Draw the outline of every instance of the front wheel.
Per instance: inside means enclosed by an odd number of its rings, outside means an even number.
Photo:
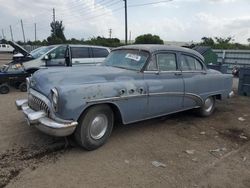
[[[98,148],[104,144],[108,139],[111,134],[113,127],[114,119],[114,115],[112,109],[107,105],[97,105],[99,106],[94,106],[89,109],[85,112],[83,114],[79,120],[79,123],[74,134],[76,140],[78,144],[82,147],[87,150],[93,150]]]
[[[213,112],[215,108],[215,97],[208,97],[204,102],[203,106],[198,109],[197,110],[198,114],[203,117],[207,117],[211,115]]]
[[[22,92],[26,92],[27,90],[27,86],[25,82],[24,82],[20,84],[19,87],[20,91]]]
[[[8,85],[6,84],[1,84],[0,87],[0,92],[1,94],[5,94],[9,93],[10,90]]]

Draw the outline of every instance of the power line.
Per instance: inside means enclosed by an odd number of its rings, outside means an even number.
[[[127,7],[137,7],[150,5],[159,4],[161,3],[175,1],[173,0],[165,0],[165,1],[151,2],[147,3],[135,4],[130,5]]]

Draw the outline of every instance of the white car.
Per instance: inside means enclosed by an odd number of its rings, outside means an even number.
[[[19,45],[13,42],[9,42],[15,49],[17,51],[23,55],[22,59],[22,63],[26,71],[32,70],[32,72],[42,67],[59,66],[77,66],[85,64],[95,64],[102,63],[109,54],[110,53],[110,49],[106,47],[99,46],[83,45],[68,45],[64,44],[58,45],[54,45],[41,47],[36,50],[29,52]]]
[[[14,50],[14,49],[11,45],[7,44],[0,44],[0,52],[12,53]]]

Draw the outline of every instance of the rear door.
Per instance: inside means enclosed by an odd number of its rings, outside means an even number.
[[[200,59],[190,54],[181,54],[180,57],[180,64],[182,71],[183,78],[184,80],[185,88],[184,107],[187,108],[191,108],[201,106],[203,101],[202,102],[202,97],[208,93],[211,85],[215,84],[216,80],[214,80],[215,82],[209,79],[208,78],[204,64],[202,63]]]
[[[109,53],[108,49],[104,48],[93,47],[91,48],[92,54],[92,56],[95,63],[102,63],[109,54]]]
[[[152,117],[159,116],[167,114],[178,111],[182,109],[183,102],[184,88],[184,84],[181,72],[178,68],[177,59],[177,54],[173,52],[162,52],[155,55],[149,64],[148,68],[144,75],[144,79],[147,84],[148,88],[148,117]]]
[[[90,48],[88,47],[70,47],[72,60],[72,66],[84,65],[85,64],[93,64],[94,62],[93,58],[91,57]]]

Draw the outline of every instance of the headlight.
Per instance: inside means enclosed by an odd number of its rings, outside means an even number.
[[[52,107],[55,112],[57,112],[58,108],[58,92],[56,88],[54,88],[51,90],[52,96]]]

